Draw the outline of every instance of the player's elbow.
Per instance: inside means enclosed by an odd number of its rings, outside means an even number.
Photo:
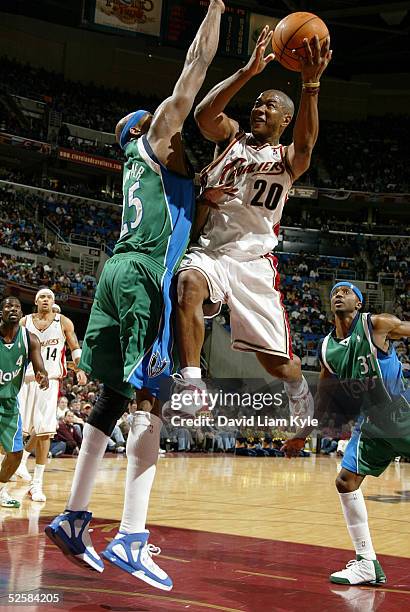
[[[200,130],[204,129],[206,127],[207,113],[205,105],[204,106],[201,102],[195,109],[194,114],[194,118]]]

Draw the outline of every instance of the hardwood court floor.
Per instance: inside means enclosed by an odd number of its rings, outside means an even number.
[[[45,504],[32,503],[24,494],[28,487],[16,482],[9,491],[24,502],[19,510],[0,509],[0,610],[14,610],[7,603],[8,592],[40,588],[59,591],[65,597],[62,604],[24,607],[24,611],[45,610],[99,611],[108,610],[182,611],[217,610],[259,612],[305,610],[398,610],[410,609],[410,464],[392,464],[381,478],[366,478],[364,489],[374,543],[388,577],[388,583],[381,588],[336,586],[328,582],[328,573],[344,566],[353,555],[334,486],[337,461],[326,456],[301,459],[249,458],[227,456],[175,455],[159,459],[157,476],[152,495],[149,519],[152,533],[151,541],[163,549],[158,563],[174,578],[174,589],[169,593],[156,590],[109,566],[103,574],[87,573],[68,562],[44,537],[43,529],[48,520],[64,508],[75,462],[74,458],[53,460],[46,473],[45,490],[48,498]],[[92,538],[98,551],[115,535],[121,513],[126,460],[120,456],[103,459],[91,505],[94,517]]]

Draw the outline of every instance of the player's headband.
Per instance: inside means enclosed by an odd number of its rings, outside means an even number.
[[[51,290],[47,288],[43,288],[45,289],[40,289],[36,294],[35,299],[35,303],[37,306],[38,299],[41,294],[46,294],[51,297],[54,302],[55,300],[55,295],[52,290]]]
[[[142,118],[149,112],[145,110],[136,110],[132,115],[123,128],[121,132],[120,139],[120,146],[124,151],[125,147],[129,140],[129,130],[137,125]]]
[[[333,293],[336,288],[340,287],[345,286],[350,288],[356,295],[363,304],[363,296],[360,290],[353,284],[349,282],[345,281],[341,281],[333,286],[331,290],[330,295],[331,297]]]

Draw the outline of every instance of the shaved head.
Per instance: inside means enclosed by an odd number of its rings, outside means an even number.
[[[280,104],[284,114],[289,114],[292,118],[294,114],[294,104],[292,100],[283,92],[279,90],[268,90],[264,91],[261,95],[263,96],[267,95],[276,98]]]

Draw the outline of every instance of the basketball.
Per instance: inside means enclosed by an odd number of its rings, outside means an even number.
[[[303,40],[306,37],[310,42],[317,33],[321,47],[329,34],[327,26],[320,18],[313,14],[308,12],[295,12],[287,16],[278,23],[274,31],[272,39],[272,48],[278,61],[286,68],[293,71],[300,71],[300,64],[298,58],[293,55],[292,50],[296,50],[297,55],[305,55]]]

